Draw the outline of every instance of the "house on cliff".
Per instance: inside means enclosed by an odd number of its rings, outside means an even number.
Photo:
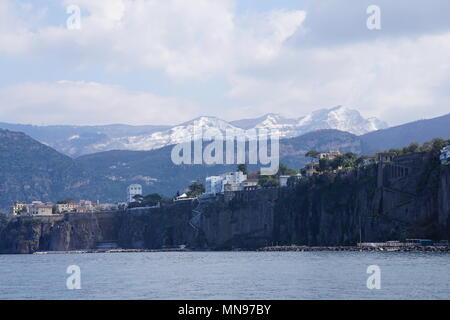
[[[243,182],[247,180],[247,175],[242,172],[238,171],[236,172],[226,173],[219,176],[211,176],[206,178],[205,189],[205,193],[213,195],[223,193],[226,191],[238,191],[243,190],[244,186],[243,187]]]
[[[448,147],[443,148],[441,152],[440,159],[441,163],[444,164],[445,164],[450,162],[450,146],[446,146]]]

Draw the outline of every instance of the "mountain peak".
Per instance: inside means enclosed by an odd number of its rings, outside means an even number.
[[[66,126],[38,127],[18,127],[14,125],[0,124],[1,127],[17,131],[22,131],[35,138],[43,143],[71,156],[76,156],[103,151],[116,150],[150,150],[187,141],[190,139],[196,128],[206,129],[217,129],[224,133],[228,129],[233,130],[240,128],[245,130],[256,129],[276,130],[282,138],[293,138],[309,132],[326,129],[334,129],[360,135],[387,127],[387,124],[375,118],[366,119],[356,110],[339,105],[328,109],[320,109],[300,118],[289,118],[277,113],[268,113],[261,117],[228,122],[215,116],[202,116],[175,126],[118,126],[72,127]]]

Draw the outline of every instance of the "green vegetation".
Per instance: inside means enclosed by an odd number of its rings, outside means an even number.
[[[283,164],[280,164],[279,166],[279,170],[277,174],[277,176],[288,175],[290,176],[298,174],[298,172],[296,170],[289,168]]]
[[[189,189],[187,193],[186,194],[190,197],[195,197],[199,196],[205,192],[205,188],[203,184],[198,181],[194,181],[189,187]]]
[[[138,195],[137,195],[133,197],[135,201],[135,202],[129,204],[128,207],[130,208],[147,207],[151,207],[155,206],[164,201],[163,197],[158,194],[154,193],[156,194],[151,194],[146,196]]]
[[[246,175],[248,175],[248,169],[246,164],[239,164],[237,167],[237,171],[239,171]]]
[[[398,156],[403,155],[420,152],[424,152],[428,153],[433,157],[439,159],[439,156],[442,149],[450,144],[450,140],[448,140],[441,138],[436,138],[428,142],[426,142],[422,145],[416,142],[411,143],[409,146],[403,148],[395,149],[391,149],[384,152],[394,153]]]
[[[358,157],[358,155],[352,152],[348,152],[343,154],[328,158],[324,158],[320,159],[316,170],[323,173],[340,169],[362,167],[365,161],[369,157],[363,156]],[[315,159],[319,159],[320,152],[312,150],[308,152],[307,151],[306,156]],[[302,170],[301,172],[305,173],[307,172]]]
[[[274,187],[279,186],[279,181],[277,177],[275,176],[261,176],[263,175],[259,176],[258,183],[261,187]]]
[[[279,164],[279,169],[276,175],[270,176],[265,176],[259,175],[258,178],[258,184],[262,187],[275,187],[279,186],[279,177],[282,176],[293,176],[298,174],[298,173],[295,169],[290,168],[283,164]]]
[[[69,204],[73,202],[75,200],[72,198],[66,198],[66,199],[58,201],[57,200],[57,204]]]

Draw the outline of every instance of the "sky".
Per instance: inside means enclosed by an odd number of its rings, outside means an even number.
[[[27,123],[39,125],[65,124],[78,125],[94,125],[115,123],[164,125],[181,123],[203,115],[214,116],[227,120],[258,117],[268,113],[279,113],[287,117],[300,117],[318,109],[341,105],[360,111],[365,117],[377,117],[393,125],[450,113],[450,0],[148,0],[0,0],[0,122]],[[374,5],[379,8],[379,29],[368,29],[367,21],[373,21],[373,12],[367,9]],[[74,5],[80,9],[80,19],[67,9]]]

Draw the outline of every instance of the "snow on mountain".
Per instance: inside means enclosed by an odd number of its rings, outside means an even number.
[[[188,141],[196,134],[201,131],[206,132],[209,130],[217,130],[224,134],[228,130],[236,131],[240,129],[225,121],[215,117],[208,117],[204,116],[179,125],[167,130],[153,133],[149,135],[144,135],[118,138],[112,139],[108,142],[92,146],[96,149],[101,150],[106,150],[120,146],[120,149],[131,150],[151,150]]]
[[[277,114],[268,114],[262,117],[255,119],[248,119],[229,122],[223,120],[216,117],[208,117],[204,116],[174,127],[168,130],[157,132],[151,134],[117,138],[112,139],[107,143],[97,144],[92,148],[101,151],[115,149],[138,150],[150,150],[166,146],[188,141],[194,136],[194,130],[205,132],[212,129],[219,130],[224,136],[227,129],[236,132],[240,129],[258,129],[275,130],[279,132],[281,138],[286,138],[295,137],[308,132],[324,129],[335,129],[348,132],[359,135],[387,127],[387,124],[375,118],[367,119],[363,118],[358,111],[339,106],[334,108],[318,110],[304,117],[296,119],[289,119]]]
[[[335,129],[352,133],[357,135],[361,135],[373,131],[383,129],[389,127],[386,123],[375,118],[366,119],[362,117],[358,111],[346,108],[346,107],[339,106],[329,109],[323,109],[315,111],[308,115],[297,119],[288,119],[276,114],[269,114],[262,118],[259,118],[259,123],[255,124],[254,128],[262,128],[266,129],[279,130],[281,137],[295,137],[308,132],[324,129]]]
[[[375,118],[364,119],[358,111],[339,106],[329,109],[322,109],[300,118],[287,118],[277,114],[271,113],[258,118],[250,119],[244,119],[230,122],[214,117],[203,116],[176,126],[138,126],[120,125],[98,126],[37,126],[0,123],[0,128],[24,132],[35,139],[52,147],[61,152],[73,157],[105,151],[114,150],[150,150],[187,141],[192,138],[195,130],[204,132],[210,129],[218,130],[224,135],[226,130],[239,131],[253,129],[277,130],[281,138],[287,138],[296,137],[309,132],[324,129],[337,129],[359,135],[385,128],[387,124]]]
[[[330,109],[323,109],[316,111],[305,117],[299,119],[298,126],[304,133],[322,129],[335,129],[352,133],[358,135],[362,135],[369,132],[381,129],[388,128],[387,124],[375,118],[367,119],[363,118],[359,112],[342,106],[338,106]]]

